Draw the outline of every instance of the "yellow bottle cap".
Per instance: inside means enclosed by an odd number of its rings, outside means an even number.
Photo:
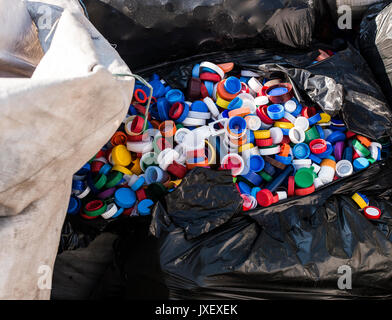
[[[294,127],[294,124],[290,122],[276,121],[274,125],[276,127],[278,127],[282,129],[290,129]]]
[[[254,130],[254,135],[255,139],[269,139],[271,137],[270,132],[270,130],[256,130],[255,132]]]
[[[325,113],[320,113],[321,119],[318,123],[327,123],[331,121],[331,116],[329,114]]]
[[[143,172],[142,171],[140,164],[140,159],[138,158],[132,162],[131,172],[135,174],[135,175],[139,175]]]
[[[355,193],[352,197],[352,198],[358,205],[358,206],[362,209],[368,206],[368,205],[361,196],[357,193]]]
[[[112,154],[112,159],[115,165],[118,165],[126,167],[127,166],[131,163],[132,159],[131,154],[124,145],[118,145],[113,148],[112,151],[111,156]]]
[[[221,107],[225,109],[227,109],[227,108],[230,103],[230,101],[227,101],[223,99],[217,94],[217,98],[216,103],[219,107]]]
[[[246,143],[248,144],[244,144],[239,146],[239,150],[237,151],[241,152],[252,149],[253,147],[254,149],[254,145],[251,143]]]
[[[123,166],[118,165],[114,165],[112,169],[113,171],[117,171],[122,173],[126,175],[132,175],[132,172],[127,168]]]

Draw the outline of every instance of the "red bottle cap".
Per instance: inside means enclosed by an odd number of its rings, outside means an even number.
[[[315,188],[314,183],[313,185],[307,188],[299,188],[295,189],[295,194],[298,196],[303,196],[308,195],[314,192],[315,190]]]
[[[263,207],[267,207],[273,204],[274,198],[274,197],[270,190],[266,189],[262,189],[256,194],[256,198],[259,205]]]

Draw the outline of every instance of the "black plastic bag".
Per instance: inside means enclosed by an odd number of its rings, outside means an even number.
[[[162,277],[149,282],[153,292],[155,287],[161,288],[159,297],[166,297],[167,292],[163,288],[167,285],[169,298],[176,299],[319,299],[392,298],[392,206],[390,202],[392,193],[392,158],[372,165],[366,170],[324,186],[309,196],[291,198],[267,208],[258,208],[246,213],[241,212],[241,197],[234,187],[230,172],[198,168],[192,170],[177,189],[155,206],[149,236],[146,229],[138,231],[140,242],[131,241],[126,228],[119,239],[113,266],[108,272],[95,297],[104,298],[136,297],[129,275],[134,279],[151,274],[132,261],[153,259],[145,257],[148,248],[159,255],[160,268],[153,262],[155,272]],[[298,98],[303,101],[311,101],[310,96],[320,96],[318,104],[329,112],[341,114],[349,128],[372,139],[390,136],[392,131],[391,113],[379,88],[372,77],[366,64],[355,49],[349,47],[326,60],[312,64],[319,52],[297,53],[276,53],[263,50],[251,50],[194,57],[142,70],[145,76],[155,72],[164,77],[173,87],[184,88],[194,61],[209,60],[217,63],[231,61],[239,66],[265,74],[279,71],[295,84]],[[372,222],[365,218],[351,198],[355,192],[363,192],[370,198],[371,203],[383,210],[382,221]],[[338,289],[339,270],[340,266],[349,266],[352,271],[352,290]],[[148,298],[148,293],[144,292],[139,298]],[[329,87],[326,93],[324,83]]]
[[[328,20],[323,19],[326,9],[322,0],[311,1],[307,0],[259,0],[255,1],[221,0],[199,0],[195,1],[181,0],[170,0],[166,1],[156,0],[145,1],[125,0],[111,0],[102,2],[95,0],[85,0],[91,21],[104,36],[113,44],[132,70],[142,67],[203,53],[223,50],[228,51],[249,48],[286,46],[296,48],[308,48],[323,30],[331,30]]]
[[[384,93],[388,100],[390,105],[392,105],[392,30],[392,5],[391,1],[385,1],[384,3],[378,4],[371,7],[366,14],[361,23],[359,42],[361,53],[365,58],[370,66]]]

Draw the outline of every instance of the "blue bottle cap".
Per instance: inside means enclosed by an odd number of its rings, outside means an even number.
[[[247,174],[242,176],[245,179],[255,186],[259,186],[262,182],[262,177],[256,173],[252,171],[249,171]],[[250,194],[249,192],[248,194]]]
[[[116,213],[116,214],[112,216],[112,218],[116,218],[121,215],[124,211],[124,208],[119,208]]]
[[[268,116],[273,120],[278,120],[284,117],[285,111],[283,105],[277,104],[273,104],[269,106],[268,105],[267,112]]]
[[[151,200],[149,199],[145,199],[141,201],[140,201],[137,207],[138,212],[140,216],[145,216],[151,214],[151,208],[154,204],[155,203]]]
[[[196,64],[196,66],[195,64],[192,70],[192,77],[195,78],[199,78],[200,74],[200,64]]]
[[[80,180],[73,180],[72,183],[72,188],[73,190],[77,190],[81,191],[85,189],[85,185],[84,181]]]
[[[353,155],[353,151],[352,147],[346,147],[343,154],[343,159],[352,162]]]
[[[162,97],[157,100],[157,107],[159,115],[160,121],[170,120],[169,119],[169,110],[171,106],[170,102],[165,98]]]
[[[303,108],[301,104],[299,104],[296,100],[297,104],[297,107],[295,111],[291,113],[294,117],[296,117],[301,113],[302,109]]]
[[[230,94],[237,94],[241,89],[241,83],[239,79],[233,76],[231,76],[227,78],[224,84],[224,87],[226,91]]]
[[[158,74],[154,73],[153,73],[150,78],[150,81],[157,80],[161,79],[160,78]]]
[[[241,107],[243,103],[243,100],[241,98],[237,97],[233,99],[229,104],[227,108],[228,110],[232,110],[237,109]]]
[[[255,199],[257,194],[257,193],[262,190],[261,189],[260,187],[255,187],[251,189],[251,194]]]
[[[229,118],[229,114],[228,116],[229,110],[227,109],[225,109],[221,114],[223,118]]]
[[[324,139],[325,138],[325,134],[324,131],[320,125],[317,125],[315,126],[319,134],[320,139]]]
[[[213,96],[214,84],[213,82],[209,81],[204,81],[204,84],[208,92],[208,94],[211,98]]]
[[[287,165],[291,164],[292,160],[293,160],[291,155],[287,156],[288,157],[277,155],[275,155],[275,160],[276,160],[286,165]]]
[[[250,77],[247,77],[241,76],[239,80],[240,80],[240,82],[247,84],[250,79]]]
[[[251,194],[251,187],[246,183],[242,181],[240,181],[239,183],[238,181],[238,186],[240,190],[240,193],[243,194]]]
[[[165,87],[159,79],[156,79],[151,81],[148,83],[152,86],[153,90],[153,96],[158,99],[159,98],[164,96],[166,92]],[[148,96],[147,92],[149,93],[149,89],[148,91],[146,91],[145,91],[147,95]]]
[[[202,101],[198,100],[198,101],[193,102],[190,108],[192,110],[190,111],[203,112],[209,112],[208,106]]]
[[[207,67],[203,67],[200,69],[204,72],[212,73],[217,74],[216,71]]]
[[[107,163],[103,165],[99,171],[99,174],[102,174],[107,175],[110,171],[112,168],[113,167],[109,164]]]
[[[236,116],[229,118],[229,122],[228,125],[230,130],[234,133],[239,134],[246,130],[247,124],[245,119],[241,117],[237,116]]]
[[[288,136],[289,134],[290,129],[286,129],[282,128],[281,129],[283,133],[283,135],[284,135]]]
[[[329,128],[334,131],[346,132],[347,128],[344,126],[335,126],[331,125]]]
[[[76,214],[80,211],[81,203],[80,199],[77,198],[73,196],[70,197],[69,205],[67,211],[67,213],[72,215]]]
[[[125,188],[120,188],[116,191],[114,196],[115,200],[115,202],[119,207],[126,208],[130,208],[135,204],[136,200],[136,195],[134,191],[129,188],[123,187]]]
[[[369,163],[368,159],[361,157],[356,159],[353,162],[354,171],[357,172],[364,169],[368,167],[370,163]]]
[[[88,163],[86,163],[83,167],[76,172],[75,175],[87,175],[91,170],[91,165]]]
[[[293,153],[295,158],[300,159],[305,159],[309,157],[311,152],[310,153],[310,149],[308,145],[304,143],[298,143],[300,144],[296,144],[293,148]]]
[[[271,176],[274,176],[276,172],[276,171],[275,167],[270,164],[271,163],[265,162],[264,171],[265,172]]]
[[[165,96],[170,105],[174,104],[176,102],[183,102],[185,98],[183,93],[181,90],[177,89],[171,89],[171,90],[167,92]]]
[[[254,144],[255,143],[255,139],[254,132],[252,130],[248,130],[246,131],[247,139],[246,141],[249,143],[250,143]]]
[[[332,118],[331,120],[331,124],[334,126],[339,127],[345,126],[344,122],[341,120],[336,118]]]
[[[131,104],[128,110],[128,115],[137,115],[138,113],[137,109]]]
[[[136,181],[131,187],[132,190],[135,191],[136,191],[142,187],[145,182],[145,178],[142,176],[140,177]]]
[[[316,113],[316,114],[308,119],[309,123],[309,127],[313,126],[315,124],[321,120],[322,119],[320,113]]]
[[[317,153],[317,157],[322,158],[320,159],[324,159],[331,155],[333,151],[333,147],[331,143],[327,141],[326,143],[327,145],[327,149],[324,153],[318,154]]]
[[[148,185],[149,184],[156,182],[161,182],[164,177],[164,172],[160,167],[156,166],[150,166],[146,169],[145,174],[145,181]]]
[[[346,136],[343,132],[339,131],[335,131],[329,135],[326,140],[332,144],[334,144],[339,141],[344,141],[346,140]]]
[[[311,161],[316,163],[318,164],[321,164],[322,160],[321,158],[320,158],[316,155],[312,153],[309,155],[309,159],[313,160]]]
[[[259,155],[251,155],[249,159],[249,167],[251,171],[255,172],[259,172],[263,170],[265,163],[263,158]]]
[[[181,102],[184,108],[183,112],[178,119],[175,120],[176,123],[180,123],[184,121],[188,115],[189,113],[189,109],[190,111],[189,105],[187,103]]]

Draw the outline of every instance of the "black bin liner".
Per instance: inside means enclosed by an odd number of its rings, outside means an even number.
[[[116,45],[116,49],[133,71],[141,67],[191,56],[202,53],[225,50],[225,51],[260,47],[280,47],[307,48],[327,30],[332,30],[326,15],[326,7],[323,0],[206,0],[151,0],[147,1],[127,0],[106,0],[102,2],[95,0],[84,0],[92,22],[99,31],[112,43]],[[325,36],[331,37],[331,33]]]
[[[150,292],[154,292],[154,285],[159,289],[156,297],[178,299],[320,299],[392,298],[392,292],[392,173],[392,158],[372,164],[368,169],[322,187],[309,196],[291,198],[266,208],[258,208],[245,213],[241,211],[242,199],[233,185],[230,172],[198,168],[191,170],[176,190],[155,206],[148,234],[146,227],[130,235],[125,228],[117,243],[114,262],[95,294],[94,298],[149,298],[149,292],[135,293],[134,279],[145,279],[151,286]],[[384,97],[360,54],[351,46],[326,60],[312,64],[317,52],[280,54],[263,50],[250,50],[233,53],[219,53],[190,58],[143,70],[145,77],[156,71],[173,87],[184,88],[194,62],[204,60],[218,63],[232,61],[239,66],[265,74],[272,70],[280,70],[295,86],[299,100],[310,102],[314,96],[315,102],[325,111],[332,114],[340,113],[350,129],[374,140],[391,136],[392,118]],[[355,192],[365,193],[372,203],[383,211],[382,221],[372,222],[365,218],[351,198]],[[340,290],[337,283],[340,276],[339,267],[346,265],[352,269],[352,289]],[[142,268],[149,262],[151,268]],[[148,255],[148,248],[154,256]]]
[[[383,3],[372,6],[366,13],[361,23],[359,42],[361,53],[365,58],[370,66],[384,93],[388,100],[390,105],[392,105],[392,23],[392,1],[384,1]]]

